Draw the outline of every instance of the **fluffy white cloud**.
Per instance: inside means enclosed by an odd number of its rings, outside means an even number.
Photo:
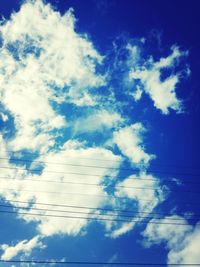
[[[16,256],[20,254],[22,254],[26,256],[30,255],[33,249],[41,249],[45,248],[45,247],[42,242],[40,237],[38,235],[30,240],[25,240],[21,241],[15,245],[14,246],[10,246],[6,244],[4,244],[0,245],[0,248],[3,252],[1,256],[1,259],[4,260],[10,260],[14,258]]]
[[[13,13],[11,19],[0,26],[3,43],[0,53],[0,72],[1,90],[0,95],[2,104],[14,119],[16,133],[12,140],[1,140],[1,156],[8,159],[12,154],[5,151],[10,150],[30,150],[43,153],[36,159],[45,163],[32,162],[31,169],[41,168],[41,172],[26,170],[26,162],[18,162],[12,163],[4,159],[5,168],[2,168],[1,176],[9,179],[1,179],[0,195],[15,206],[19,208],[20,204],[11,200],[17,200],[36,203],[31,206],[26,215],[18,215],[25,220],[37,222],[39,232],[45,235],[66,234],[77,235],[88,223],[87,216],[94,216],[94,211],[86,209],[85,219],[68,219],[27,215],[30,213],[47,214],[47,211],[38,210],[35,213],[33,208],[38,208],[37,202],[83,206],[99,207],[112,201],[103,184],[106,176],[116,177],[121,161],[121,157],[104,148],[94,147],[89,148],[83,143],[71,140],[61,145],[56,144],[56,149],[52,150],[56,140],[61,131],[65,131],[70,124],[66,113],[66,118],[58,113],[56,107],[69,102],[78,106],[87,105],[95,105],[95,99],[90,91],[104,84],[104,77],[96,73],[96,66],[102,62],[103,58],[99,55],[86,35],[75,33],[75,19],[71,10],[62,16],[49,5],[39,0],[25,2],[18,13]],[[121,122],[122,118],[119,114],[100,109],[97,113],[78,121],[82,131],[95,131],[104,128],[111,128]],[[104,158],[104,164],[103,168],[89,167],[82,167],[78,165],[92,165],[88,158]],[[66,209],[69,211],[64,215],[76,216],[73,209]],[[97,185],[85,186],[83,183],[92,183]],[[45,182],[52,179],[56,182]],[[19,211],[24,212],[24,208]],[[21,158],[20,153],[17,157]]]
[[[132,218],[133,222],[124,223],[118,224],[109,224],[109,227],[106,228],[111,232],[110,236],[114,238],[118,237],[128,232],[133,229],[137,222],[145,221],[149,219],[149,215],[157,205],[163,201],[165,197],[165,194],[159,184],[159,179],[151,175],[148,175],[143,172],[138,175],[132,175],[128,177],[123,181],[118,183],[116,187],[115,195],[124,199],[129,200],[127,207],[131,204],[134,208],[132,208],[136,213],[133,212]],[[135,206],[132,204],[135,203]]]
[[[176,64],[176,63],[181,57],[186,56],[187,53],[180,51],[178,47],[174,46],[172,48],[172,52],[168,57],[162,58],[158,61],[154,61],[152,58],[143,64],[145,65],[136,64],[129,73],[129,78],[134,80],[138,80],[140,81],[144,91],[148,94],[153,101],[155,107],[161,110],[163,114],[168,114],[170,108],[178,112],[182,111],[182,105],[181,101],[177,98],[176,91],[176,87],[180,79],[179,74],[173,72],[173,68]],[[170,70],[173,74],[167,75],[162,81],[161,77],[161,73],[166,70]],[[141,91],[137,90],[134,95],[134,98],[139,99],[141,95]]]
[[[143,233],[143,234],[146,239],[144,244],[147,246],[150,246],[154,244],[166,243],[168,252],[168,262],[169,266],[173,263],[179,264],[180,267],[181,264],[194,263],[199,263],[200,259],[199,249],[200,237],[200,225],[196,223],[196,226],[189,225],[186,220],[182,217],[176,215],[172,215],[160,220],[161,223],[167,223],[171,219],[178,219],[180,224],[186,224],[184,225],[178,225],[174,226],[169,224],[161,224],[157,225],[153,224],[149,224]],[[154,220],[150,221],[154,223]]]
[[[98,208],[106,204],[112,203],[112,198],[109,194],[105,192],[104,182],[114,179],[118,172],[121,162],[121,158],[114,155],[111,151],[101,148],[87,148],[84,144],[77,141],[67,141],[59,151],[51,152],[40,156],[37,161],[32,163],[31,168],[36,170],[40,165],[43,168],[41,173],[32,173],[29,171],[19,171],[10,169],[6,169],[4,176],[12,179],[6,179],[1,182],[0,194],[17,208],[23,205],[15,202],[16,200],[34,203],[28,211],[26,209],[27,215],[18,215],[28,222],[33,221],[37,222],[39,232],[43,235],[64,234],[77,235],[91,221],[86,218],[95,215],[95,210],[78,209],[70,208],[63,208],[67,213],[55,211],[62,208],[50,207],[56,212],[49,212],[44,210],[34,210],[34,208],[42,208],[36,203],[47,203],[68,205],[75,206],[82,206]],[[48,217],[37,215],[33,216],[28,213],[33,213],[45,215],[50,214],[54,215],[77,216],[86,217],[82,219]],[[102,166],[100,164],[96,167],[95,161],[91,162],[93,158],[103,158],[105,161]],[[15,165],[7,162],[7,166],[11,168],[16,167]],[[72,212],[84,212],[86,214],[77,214]],[[86,182],[93,185],[85,186]],[[24,212],[24,208],[18,211]],[[41,207],[45,210],[45,205]]]
[[[114,132],[113,138],[113,142],[118,146],[122,153],[124,155],[129,158],[130,161],[134,164],[148,164],[148,163],[154,156],[147,153],[144,150],[142,135],[145,130],[145,129],[141,123],[136,123],[129,126],[122,128],[118,131]]]
[[[13,13],[11,19],[0,26],[0,30],[3,43],[0,53],[0,81],[1,85],[0,92],[0,96],[1,102],[14,118],[15,125],[17,132],[15,137],[10,143],[10,147],[17,150],[24,149],[41,150],[45,151],[50,147],[54,145],[54,141],[58,129],[68,126],[64,116],[59,115],[53,107],[52,103],[72,102],[81,105],[89,105],[94,104],[92,97],[89,93],[89,90],[100,86],[104,83],[104,78],[100,75],[96,75],[96,65],[101,63],[102,58],[94,48],[92,44],[88,39],[86,35],[80,35],[75,32],[75,20],[71,10],[62,16],[57,12],[55,12],[49,4],[45,4],[39,0],[34,1],[27,1],[22,6],[18,13]]]

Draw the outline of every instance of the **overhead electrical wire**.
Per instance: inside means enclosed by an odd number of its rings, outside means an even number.
[[[26,182],[30,181],[30,182],[49,183],[65,184],[76,185],[91,186],[95,187],[106,188],[112,188],[116,189],[121,188],[127,189],[142,190],[158,191],[165,192],[170,192],[185,193],[200,194],[200,191],[186,190],[178,190],[170,189],[166,187],[160,186],[162,187],[142,187],[134,186],[112,185],[97,184],[91,183],[85,183],[66,181],[59,181],[45,180],[29,179],[22,179],[4,178],[0,177],[0,179],[7,180],[11,180],[15,182]],[[0,188],[1,190],[1,186]]]
[[[0,262],[5,263],[19,263],[38,264],[50,264],[71,265],[91,265],[95,266],[96,265],[103,266],[101,265],[119,266],[162,266],[166,266],[166,263],[162,263],[154,262],[156,263],[150,262],[126,262],[109,262],[103,261],[105,262],[95,261],[66,261],[46,260],[4,260],[0,259]],[[181,266],[200,266],[200,263],[181,263]],[[169,263],[168,266],[180,266],[180,263]]]
[[[155,219],[152,221],[145,220],[147,221],[137,219],[139,220],[129,219],[131,220],[125,219],[114,219],[110,218],[92,217],[72,216],[67,215],[63,215],[47,214],[27,212],[9,211],[5,211],[0,210],[0,213],[12,214],[23,215],[33,216],[50,217],[56,218],[75,219],[82,219],[86,220],[103,221],[111,221],[116,222],[137,223],[144,224],[151,223],[149,224],[168,225],[189,225],[186,223],[180,223],[174,222],[176,223],[170,222],[165,222],[155,221],[155,220],[159,220],[161,219],[152,218],[150,219]],[[91,214],[89,215],[91,216]]]
[[[52,203],[34,202],[20,201],[9,199],[5,199],[3,203],[7,202],[14,203],[27,204],[31,205],[29,207],[30,209],[32,205],[37,205],[63,208],[69,208],[80,209],[93,210],[107,212],[114,212],[127,213],[144,214],[148,214],[164,216],[172,216],[173,214],[161,212],[151,212],[151,213],[143,211],[136,211],[128,209],[123,209],[109,208],[97,207],[93,207],[74,205],[58,204]],[[200,214],[191,214],[193,218],[194,217],[200,217]],[[190,218],[190,214],[187,214],[187,216],[189,216]],[[184,213],[182,216],[186,216]],[[13,206],[13,208],[16,207],[18,206]]]
[[[138,187],[130,186],[116,185],[111,185],[92,183],[75,182],[63,180],[59,181],[60,180],[50,180],[44,179],[42,180],[29,178],[25,179],[21,179],[6,177],[0,177],[1,180],[10,180],[16,182],[27,182],[31,181],[35,182],[50,183],[67,184],[78,185],[93,186],[102,187],[119,188],[139,189],[155,190],[160,190],[163,188],[157,187],[158,188],[148,187]],[[199,191],[198,193],[200,193]]]
[[[149,213],[148,216],[140,216],[138,215],[134,216],[134,215],[135,212],[133,210],[132,215],[128,214],[130,215],[124,214],[126,215],[120,214],[112,214],[114,213],[106,214],[99,213],[95,214],[95,213],[92,214],[88,212],[79,211],[75,210],[65,210],[47,209],[41,208],[29,207],[17,206],[0,204],[0,208],[14,208],[15,210],[18,209],[24,209],[30,211],[35,210],[47,212],[65,213],[74,214],[75,214],[94,215],[100,217],[116,217],[129,218],[136,219],[134,218],[141,219],[154,219],[159,220],[163,218],[157,218],[150,215],[153,213]],[[166,220],[171,221],[183,221],[183,219],[181,218],[165,218]],[[190,218],[185,218],[186,216],[184,218],[184,219],[195,220],[197,220],[196,219],[189,217]],[[4,211],[3,209],[2,213]],[[136,213],[137,214],[140,212]],[[200,217],[199,215],[198,217]],[[197,215],[196,216],[197,218]]]
[[[87,176],[87,178],[91,178],[94,179],[100,177],[105,177],[109,179],[117,178],[119,182],[123,182],[126,178],[121,176],[111,176],[95,175],[83,173],[79,173],[67,172],[64,174],[68,174],[73,176],[74,179],[74,174],[75,175],[79,175],[77,176],[75,176],[76,178],[81,180],[84,178],[79,178],[78,176]],[[149,178],[143,178],[139,177],[139,178],[128,177],[127,179],[129,180],[138,181],[156,182],[158,183],[167,182],[172,183],[178,186],[181,186],[185,184],[181,182],[177,184],[177,182],[171,179],[172,180],[166,179],[161,179],[161,180]],[[17,179],[13,177],[13,178],[9,176],[0,176],[0,179],[8,179],[13,180]],[[200,182],[193,182],[189,181],[191,182],[187,182],[187,186],[188,184],[195,185],[200,185]],[[54,182],[58,182],[55,180],[50,180],[44,179],[43,181]],[[62,176],[62,180],[58,181],[60,182],[65,183],[65,178],[64,180]],[[27,180],[33,180],[37,181],[37,179],[27,178]],[[53,177],[48,176],[45,178],[51,178]],[[163,186],[164,184],[160,185]],[[24,168],[23,170],[25,170]],[[40,177],[39,175],[38,177]],[[26,180],[25,178],[24,180]]]
[[[66,192],[48,191],[40,191],[32,190],[22,189],[18,189],[8,188],[0,187],[0,190],[5,190],[19,192],[34,192],[35,194],[37,193],[54,194],[74,195],[92,196],[103,198],[109,198],[123,199],[127,197],[119,197],[109,194],[105,195],[89,194],[77,192]],[[199,194],[200,192],[196,191],[186,191],[170,190],[165,192],[171,192],[186,193]],[[155,188],[156,189],[150,188],[146,188],[140,187],[142,188],[136,187],[132,187],[133,189],[138,190],[145,190],[156,191],[160,190],[161,192],[161,189]]]
[[[4,169],[24,171],[30,171],[34,173],[35,172],[41,173],[46,173],[63,174],[78,175],[82,176],[93,177],[103,177],[123,179],[125,178],[121,176],[112,176],[104,174],[95,174],[83,173],[77,172],[79,173],[73,172],[57,171],[45,170],[39,169],[41,170],[36,169],[24,168],[15,167],[5,166],[0,166],[0,169]],[[138,180],[144,180],[162,182],[162,180],[165,181],[176,182],[171,179],[160,179],[144,178],[138,178]],[[131,177],[128,179],[132,179],[136,180],[136,179]],[[131,176],[130,174],[129,176]],[[196,174],[195,176],[197,176]],[[196,184],[195,182],[194,184]],[[148,173],[147,174],[148,176]]]
[[[31,162],[40,163],[57,164],[66,166],[77,167],[91,168],[116,170],[124,171],[122,170],[128,171],[139,172],[140,170],[140,168],[129,168],[111,167],[107,166],[89,165],[82,164],[68,163],[59,163],[43,161],[32,160],[24,159],[19,159],[5,158],[1,157],[0,159],[12,160],[24,162]],[[152,170],[150,167],[150,170],[146,170],[146,172],[153,173],[163,174],[172,175],[179,175],[200,176],[200,174],[191,173],[169,172],[164,171],[160,170]],[[42,171],[40,170],[26,169],[24,170],[37,171]],[[66,172],[61,172],[49,171],[48,172],[60,173],[64,173]],[[0,168],[5,168],[5,166],[1,166]]]
[[[76,159],[74,160],[78,159],[91,161],[114,162],[120,162],[120,159],[116,160],[118,159],[105,159],[101,157],[101,158],[88,157],[86,156],[82,157],[70,155],[71,156],[59,156],[59,159],[66,159],[64,160],[71,159],[69,160]],[[157,167],[165,166],[169,167],[170,166],[177,168],[178,167],[188,169],[196,169],[200,170],[199,163],[197,168],[197,166],[183,164],[165,163],[166,164],[155,163],[151,162],[151,165],[154,166],[159,166]],[[47,155],[47,153],[52,153],[50,152],[56,153],[56,151],[49,151],[46,153],[37,153],[21,151],[5,150],[1,150],[0,153],[3,152],[9,153],[12,154],[21,154],[25,155],[34,156],[34,155],[38,157],[45,155]],[[143,165],[145,164],[138,163],[137,166]],[[120,157],[123,155],[113,155],[116,156]],[[122,158],[122,162],[124,159],[127,160],[127,158]],[[66,152],[62,150],[58,152]],[[10,158],[8,157],[7,157],[8,159]]]

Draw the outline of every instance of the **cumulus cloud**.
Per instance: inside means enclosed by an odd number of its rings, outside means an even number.
[[[186,52],[182,52],[178,47],[174,46],[171,49],[172,51],[170,55],[166,57],[160,58],[160,61],[155,61],[151,58],[143,64],[137,63],[132,69],[129,74],[129,78],[135,80],[139,80],[144,92],[146,92],[152,100],[156,108],[161,110],[162,114],[168,114],[170,109],[174,109],[177,113],[182,111],[182,103],[180,99],[178,99],[176,92],[177,85],[180,81],[180,77],[179,73],[175,73],[173,70],[180,58],[184,57],[188,54]],[[141,89],[137,89],[133,96],[137,101],[141,96]],[[171,74],[166,75],[165,79],[161,79],[161,75],[165,71],[171,71]]]
[[[173,263],[181,265],[182,264],[188,264],[186,263],[194,264],[198,264],[200,260],[199,250],[200,236],[200,226],[198,222],[195,226],[190,225],[184,218],[177,215],[172,215],[174,216],[169,216],[164,218],[159,221],[162,223],[167,223],[171,219],[179,219],[179,223],[185,225],[178,225],[174,226],[169,224],[163,224],[157,225],[153,224],[149,224],[143,233],[144,237],[146,238],[144,244],[149,247],[155,244],[165,243],[168,251],[168,262],[169,266]],[[150,221],[154,223],[154,220]]]
[[[56,111],[52,104],[53,103],[71,102],[80,105],[91,105],[93,101],[91,96],[88,90],[101,86],[104,82],[104,78],[100,75],[96,74],[96,65],[102,63],[102,58],[94,48],[92,44],[88,39],[86,35],[80,35],[75,32],[75,20],[71,9],[62,16],[57,12],[55,12],[49,4],[44,4],[41,0],[36,1],[28,1],[23,5],[18,13],[13,13],[11,19],[0,26],[0,30],[3,44],[0,55],[0,82],[1,80],[0,96],[2,104],[14,118],[16,130],[16,136],[10,143],[11,147],[17,150],[24,149],[40,150],[41,149],[45,150],[54,145],[55,137],[59,130],[67,125],[66,119]]]
[[[114,132],[113,138],[113,142],[118,146],[123,155],[124,155],[129,158],[130,162],[134,164],[148,164],[149,161],[154,158],[154,156],[147,153],[144,150],[142,135],[145,130],[145,129],[141,123],[136,123],[122,128],[118,131]]]
[[[45,247],[42,242],[41,239],[41,237],[37,236],[29,240],[24,240],[19,242],[13,246],[12,245],[10,246],[6,244],[4,244],[0,245],[0,248],[3,252],[1,256],[1,259],[4,260],[10,260],[19,255],[23,255],[28,256],[30,255],[33,249],[44,249]]]
[[[61,214],[67,216],[78,216],[82,215],[85,219],[75,218],[62,218],[39,216],[42,215],[60,215],[59,208],[51,207],[56,211],[50,212],[43,210],[35,211],[34,208],[41,208],[37,203],[67,204],[73,206],[81,206],[97,208],[112,203],[112,196],[105,192],[104,182],[113,179],[117,175],[121,160],[120,156],[116,156],[109,150],[101,148],[91,148],[85,147],[84,143],[76,141],[67,141],[59,151],[51,152],[41,155],[37,162],[33,162],[31,166],[31,171],[22,171],[11,163],[7,162],[7,166],[11,168],[16,167],[18,170],[6,169],[5,176],[13,179],[3,179],[0,190],[0,194],[17,208],[23,205],[15,202],[16,200],[23,201],[32,203],[30,207],[25,214],[19,216],[28,222],[33,221],[37,222],[39,232],[43,235],[64,234],[76,235],[90,222],[87,218],[95,215],[95,210],[65,208],[66,212]],[[95,166],[95,162],[91,163],[91,158],[102,158],[106,161],[103,166]],[[33,171],[41,167],[41,174]],[[83,214],[76,214],[76,212],[86,212]],[[28,214],[33,213],[39,214],[34,216]],[[18,210],[24,213],[24,208]],[[88,182],[92,185],[85,186]],[[29,207],[29,203],[25,206]]]
[[[132,202],[132,210],[135,211],[136,213],[133,212],[132,218],[133,222],[129,222],[125,223],[109,225],[109,230],[112,229],[110,236],[114,238],[118,237],[128,232],[134,228],[139,222],[144,221],[148,221],[149,215],[152,216],[151,213],[157,205],[163,201],[166,197],[164,192],[159,184],[159,179],[151,175],[148,175],[142,172],[138,175],[131,175],[122,181],[117,184],[115,194],[118,198],[119,197],[123,198],[127,200],[127,208]]]

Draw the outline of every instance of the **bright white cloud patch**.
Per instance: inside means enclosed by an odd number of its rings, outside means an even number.
[[[138,123],[122,128],[118,131],[114,133],[113,141],[116,143],[119,148],[124,155],[129,158],[130,161],[134,164],[146,164],[155,156],[147,154],[144,150],[142,137],[142,133],[143,133],[145,129],[141,123]]]
[[[172,225],[163,224],[157,225],[153,224],[149,224],[143,234],[146,239],[145,243],[147,247],[153,244],[167,243],[168,252],[168,263],[170,267],[170,263],[180,264],[198,264],[200,260],[199,248],[200,238],[200,225],[198,224],[194,226],[189,225],[185,219],[176,215],[172,216],[166,217],[159,222],[163,223],[167,223],[171,219],[179,219],[179,223],[184,225],[176,225],[176,228]]]
[[[11,20],[1,25],[0,30],[3,43],[0,55],[0,78],[1,86],[0,98],[2,103],[14,118],[16,130],[16,137],[10,144],[15,150],[26,149],[38,150],[40,149],[45,150],[49,147],[54,145],[54,138],[56,134],[56,130],[67,126],[67,120],[55,111],[51,103],[74,102],[80,105],[90,105],[93,97],[89,95],[89,90],[102,85],[104,81],[103,77],[95,73],[95,65],[101,63],[102,59],[86,36],[78,35],[74,29],[75,20],[71,10],[62,16],[57,12],[53,11],[50,5],[45,5],[39,0],[36,1],[28,1],[23,5],[18,13],[12,15]]]
[[[134,80],[138,80],[140,81],[144,91],[148,94],[153,101],[155,107],[161,110],[163,114],[168,114],[170,108],[178,112],[182,111],[182,103],[178,98],[176,94],[176,87],[180,80],[179,73],[174,73],[173,71],[174,67],[181,57],[186,56],[187,53],[180,51],[179,48],[174,46],[172,48],[172,52],[168,57],[162,58],[158,61],[154,61],[151,57],[144,65],[137,64],[133,67],[129,74],[129,78]],[[141,91],[136,90],[134,97],[137,101],[141,95]],[[171,74],[166,75],[162,81],[161,76],[163,71],[170,71]]]
[[[21,241],[15,245],[13,247],[12,245],[10,246],[6,244],[4,244],[0,245],[0,250],[4,251],[3,252],[1,256],[1,259],[4,260],[10,260],[17,256],[21,254],[27,256],[29,256],[31,253],[33,249],[44,249],[45,247],[42,242],[40,237],[38,235],[30,240],[25,240]]]
[[[86,218],[95,215],[95,210],[85,209],[76,209],[68,207],[47,207],[55,211],[50,212],[45,210],[46,206],[38,206],[37,203],[41,203],[58,204],[72,206],[81,206],[97,208],[106,204],[112,203],[112,197],[104,191],[104,177],[107,176],[106,181],[114,179],[118,171],[117,168],[120,166],[121,160],[119,156],[115,156],[112,152],[102,148],[86,148],[83,143],[69,141],[63,146],[59,152],[51,152],[38,158],[37,162],[33,162],[31,168],[36,170],[41,165],[43,169],[40,173],[35,172],[31,173],[21,170],[5,169],[4,176],[12,179],[3,180],[1,184],[0,194],[16,207],[30,206],[15,202],[16,200],[33,203],[28,211],[26,209],[27,215],[19,215],[27,221],[34,221],[38,222],[38,229],[40,233],[47,236],[55,234],[63,234],[76,235],[91,221]],[[90,158],[103,158],[106,162],[102,168],[95,167],[95,162],[91,162]],[[68,216],[68,218],[39,216],[48,214],[53,215],[61,215]],[[7,162],[7,166],[12,168],[16,166]],[[24,208],[18,210],[24,213]],[[82,219],[69,217],[79,217],[84,217]],[[28,213],[39,214],[33,216]],[[59,210],[64,210],[65,212],[60,213]],[[88,183],[92,185],[84,185]],[[36,210],[39,208],[43,210]]]
[[[110,112],[105,110],[101,110],[99,111],[95,111],[91,114],[87,116],[81,117],[83,118],[78,119],[74,122],[73,123],[74,132],[77,133],[88,133],[98,131],[103,131],[106,129],[110,129],[114,128],[119,125],[123,122],[123,118],[119,114],[115,112]]]
[[[112,224],[107,225],[109,230],[112,229],[110,236],[114,238],[118,237],[128,232],[134,228],[137,223],[148,220],[151,213],[157,205],[157,204],[162,202],[165,198],[165,194],[161,188],[159,184],[159,180],[155,177],[151,175],[148,175],[141,171],[140,175],[132,175],[117,184],[115,194],[118,197],[120,197],[130,201],[129,204],[134,203],[132,210],[136,212],[132,217],[133,222],[124,223],[118,224]]]

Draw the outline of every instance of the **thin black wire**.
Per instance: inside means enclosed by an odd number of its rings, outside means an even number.
[[[89,160],[110,162],[120,162],[120,158],[119,160],[115,160],[99,158],[82,157],[73,156],[71,155],[72,156],[68,157],[59,156],[60,159],[64,159],[68,158],[73,159],[82,159]],[[55,153],[55,151],[49,151],[46,153],[35,153],[20,151],[5,150],[1,150],[0,153],[3,152],[7,152],[13,154],[20,154],[33,156],[34,155],[38,157],[43,155],[47,155],[47,153],[53,153],[51,152]],[[61,150],[58,152],[66,152],[62,150]],[[120,155],[113,155],[116,156],[122,156]]]
[[[86,177],[94,179],[99,177],[103,177],[103,175],[94,174],[82,173],[66,172],[64,173],[66,174],[82,176],[88,176]],[[156,181],[154,182],[160,182],[165,181],[173,183],[176,183],[176,181],[171,180],[167,179],[163,179],[159,181],[158,179],[148,178],[138,178],[138,181],[139,180],[152,182]],[[104,177],[109,178],[117,178],[121,180],[122,182],[124,178],[125,180],[126,178],[127,177],[119,176],[109,176],[105,175]],[[137,178],[132,178],[130,177],[127,179],[136,181],[137,179]],[[200,183],[191,183],[190,181],[190,184],[195,184],[199,185]],[[75,176],[76,178],[81,179],[83,178],[77,178],[79,177]],[[25,170],[27,169],[22,169]],[[21,170],[20,168],[19,170]],[[3,176],[2,178],[4,178]],[[48,176],[47,178],[49,178]]]
[[[11,167],[5,166],[0,166],[0,169],[10,169],[15,170],[37,172],[48,173],[65,174],[77,175],[90,177],[105,177],[112,178],[125,179],[124,177],[118,176],[111,176],[96,174],[80,173],[70,172],[58,171],[42,170],[38,170],[26,168]],[[159,180],[158,179],[154,179],[150,178],[151,179],[145,178],[137,178],[140,180],[156,181],[159,182]],[[167,179],[164,179],[162,177],[161,183],[163,179],[164,182],[165,181],[175,182],[175,181]],[[153,173],[148,171],[147,172],[146,174],[148,175],[148,173]],[[199,175],[191,175],[194,176],[199,177]],[[133,179],[135,180],[135,178],[130,178],[128,178],[132,180]],[[195,182],[194,184],[196,184]]]
[[[120,159],[118,160],[104,159],[100,158],[82,157],[72,156],[72,155],[69,157],[65,156],[59,156],[60,159],[77,159],[90,160],[95,161],[112,162],[120,162]],[[198,167],[190,165],[183,164],[185,165],[178,164],[174,164],[170,163],[166,164],[151,163],[151,165],[156,166],[169,166],[192,169],[199,169],[200,171],[199,164]],[[34,155],[38,156],[47,155],[47,153],[56,152],[54,151],[49,151],[46,153],[34,153],[21,151],[3,150],[0,152],[7,152],[13,154],[20,154],[20,153],[24,155],[28,155],[30,156]],[[143,166],[143,164],[137,164],[138,167],[140,165]],[[114,155],[117,156],[123,156],[121,155]],[[121,159],[124,160],[124,159],[125,158]],[[61,151],[62,153],[62,150]]]
[[[105,169],[118,170],[123,171],[121,170],[129,171],[138,172],[141,170],[138,168],[128,168],[110,167],[103,166],[91,165],[78,164],[66,163],[57,163],[42,161],[33,160],[21,159],[12,159],[13,160],[25,162],[30,162],[43,163],[56,164],[68,166],[77,167],[95,168],[100,169]],[[196,176],[200,176],[200,174],[188,173],[173,172],[169,172],[154,170],[147,170],[147,172],[152,173],[164,174],[173,175],[183,175]],[[12,158],[5,158],[1,157],[0,159],[12,160],[10,159]],[[66,172],[61,172],[49,171],[48,172],[60,173],[64,173]],[[25,170],[38,171],[42,171],[40,170],[35,170],[27,169]],[[0,167],[0,168],[4,168],[5,167]]]
[[[117,169],[126,170],[130,170],[130,168],[125,168],[111,167],[105,166],[89,165],[80,164],[68,163],[52,162],[46,161],[30,160],[26,159],[8,158],[4,157],[0,157],[0,159],[8,160],[12,161],[13,159],[13,161],[26,162],[31,162],[43,164],[43,163],[48,164],[60,165],[67,166],[73,166],[78,167],[76,166],[86,167],[95,168],[106,169],[110,169],[119,170]]]
[[[40,191],[32,190],[20,189],[6,188],[0,187],[0,189],[12,191],[19,192],[34,192],[35,194],[39,193],[52,194],[57,194],[72,195],[91,196],[91,197],[93,196],[101,198],[107,198],[120,199],[124,199],[127,197],[119,197],[107,194],[107,195],[88,194],[84,193],[76,192],[66,192],[48,191]],[[171,192],[188,193],[199,194],[199,192],[187,191],[169,190],[171,191],[165,191],[167,192]],[[137,188],[135,187],[136,190],[148,190],[155,191],[155,193],[157,189],[145,188]]]
[[[19,190],[7,188],[2,188],[10,191],[19,192],[32,192],[36,194],[40,193],[49,194],[56,194],[61,195],[59,194],[70,195],[78,195],[84,197],[88,196],[102,198],[107,198],[119,200],[127,200],[127,197],[120,197],[109,195],[101,195],[81,193],[63,192],[50,192],[44,191],[26,190]],[[199,202],[195,201],[178,201],[179,204],[191,204],[199,207]],[[151,203],[152,201],[152,199],[146,199],[134,197],[136,198],[130,200],[135,201],[142,201]],[[162,203],[167,201],[167,199],[163,199],[162,202]],[[1,187],[0,189],[2,189]]]
[[[90,183],[74,182],[64,180],[64,181],[47,180],[29,179],[31,178],[23,179],[19,179],[7,177],[0,177],[0,179],[7,180],[7,179],[10,180],[20,182],[29,182],[27,181],[41,182],[46,183],[44,182],[51,183],[66,184],[79,185],[92,186],[103,187],[120,188],[140,189],[155,190],[159,190],[162,188],[144,187],[133,187],[116,185],[107,185],[94,183]],[[200,192],[196,192],[199,193],[200,193]]]
[[[104,221],[121,222],[131,223],[133,222],[143,224],[149,223],[152,224],[156,224],[177,225],[189,225],[186,223],[178,223],[164,222],[154,221],[160,219],[152,218],[150,218],[155,220],[153,221],[145,221],[137,220],[131,219],[133,220],[119,219],[102,218],[88,217],[75,216],[63,215],[54,215],[50,214],[32,213],[12,211],[4,211],[0,210],[0,213],[14,214],[21,215],[36,216],[49,217],[58,218],[75,219],[79,219],[100,221]]]
[[[109,265],[113,266],[115,265],[120,266],[118,265],[125,266],[166,266],[166,263],[154,263],[146,262],[148,263],[136,262],[105,262],[81,261],[67,261],[43,260],[0,260],[0,262],[5,263],[23,263],[46,264],[53,264],[70,265],[68,264],[77,265]],[[200,266],[200,263],[181,263],[181,266]],[[180,266],[180,262],[179,264],[175,263],[169,263],[168,266]]]
[[[156,218],[152,216],[134,216],[134,211],[132,215],[114,214],[91,214],[87,212],[78,211],[62,210],[48,209],[31,207],[25,207],[19,206],[15,207],[11,205],[4,205],[0,204],[0,207],[7,208],[21,209],[31,210],[35,210],[47,212],[53,212],[75,214],[81,214],[88,215],[88,214],[97,216],[97,220],[98,218],[98,216],[107,217],[118,217],[129,218],[136,219],[134,218],[141,219],[154,219],[158,220],[163,218]],[[183,219],[181,218],[165,218],[166,220],[171,221],[183,221]],[[193,218],[183,218],[186,219],[190,219],[190,221],[194,220],[195,221],[197,220]],[[149,215],[151,215],[150,213]]]
[[[20,203],[32,205],[38,205],[55,207],[68,208],[82,209],[93,210],[108,212],[114,212],[129,213],[144,214],[148,214],[165,216],[169,216],[174,215],[169,213],[165,213],[151,212],[152,213],[141,211],[137,211],[121,209],[102,208],[96,207],[81,206],[73,205],[58,204],[50,203],[32,202],[22,201],[18,201],[10,199],[6,199],[5,201],[15,203]],[[199,215],[192,215],[193,217],[198,216],[196,217],[200,217],[200,213]],[[186,214],[182,215],[185,216],[185,215]],[[189,215],[188,215],[189,217],[191,216]]]
[[[160,186],[162,187],[142,187],[132,186],[108,185],[99,184],[89,183],[85,183],[66,181],[59,181],[45,180],[29,179],[21,179],[7,178],[3,178],[1,177],[0,179],[4,179],[6,180],[8,179],[13,181],[22,182],[34,181],[35,182],[41,182],[46,183],[44,182],[51,183],[66,184],[79,185],[90,186],[104,188],[108,187],[113,188],[120,188],[140,190],[161,191],[164,192],[170,192],[185,193],[200,194],[200,191],[186,190],[173,190],[166,187]]]

